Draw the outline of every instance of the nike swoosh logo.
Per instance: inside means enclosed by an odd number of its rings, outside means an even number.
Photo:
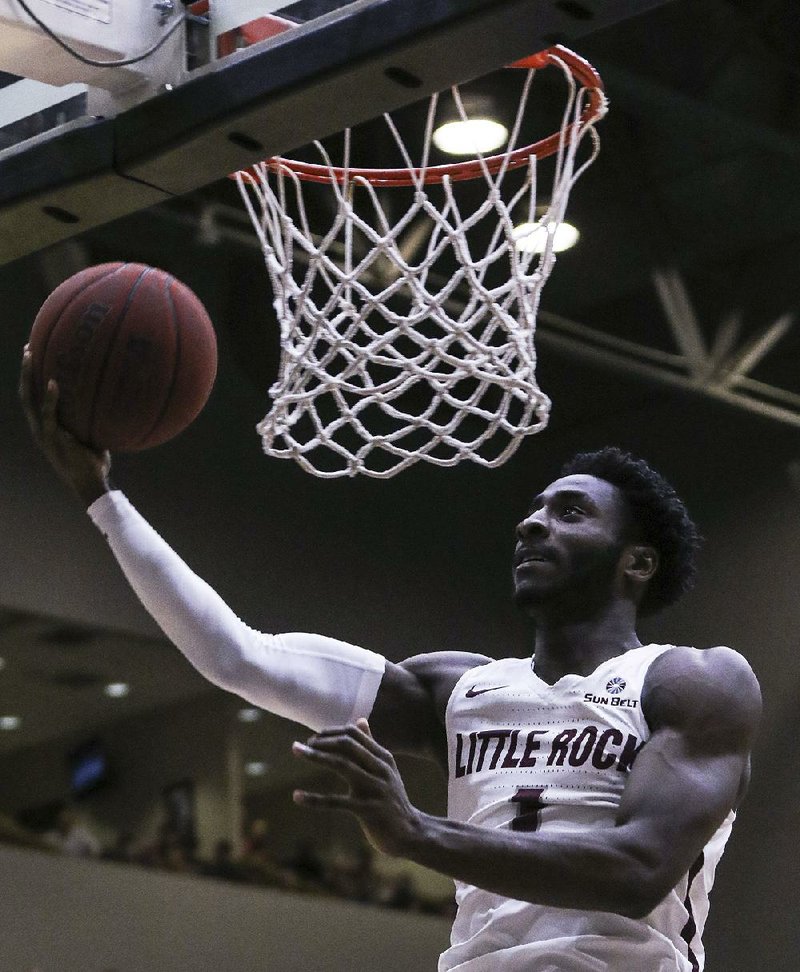
[[[507,685],[490,687],[489,688],[477,689],[474,685],[465,693],[467,698],[472,698],[483,694],[487,692],[495,691],[504,688],[508,687]]]

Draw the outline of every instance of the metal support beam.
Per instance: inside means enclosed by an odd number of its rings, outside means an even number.
[[[684,331],[676,330],[677,352],[666,351],[620,337],[540,308],[535,343],[593,365],[600,366],[722,402],[744,411],[800,429],[800,394],[753,379],[747,373],[790,332],[795,320],[791,314],[783,315],[755,339],[737,350],[736,345],[741,321],[736,313],[724,319],[710,354],[704,354],[707,367],[696,372],[696,363],[680,345],[679,335],[686,337]],[[201,218],[201,241],[211,246],[226,240],[261,250],[245,213],[220,203],[204,208]],[[681,280],[680,304],[693,329],[689,340],[690,354],[704,343],[688,290]],[[191,217],[160,209],[159,217],[196,229],[196,221]],[[463,308],[463,300],[457,294],[447,302],[456,313]],[[295,258],[302,263],[307,257],[299,250]]]
[[[653,280],[655,289],[677,344],[685,358],[691,374],[697,378],[701,378],[707,373],[709,361],[702,332],[699,326],[695,312],[682,276],[676,268],[653,271]]]
[[[791,329],[795,322],[795,317],[792,313],[783,314],[737,352],[730,355],[727,361],[720,363],[718,383],[729,388],[740,383],[759,363]]]

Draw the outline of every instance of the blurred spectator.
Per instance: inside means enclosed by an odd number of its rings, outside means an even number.
[[[295,846],[294,851],[283,861],[282,874],[283,886],[300,891],[318,892],[326,890],[325,883],[325,865],[313,844],[306,840],[299,840]]]
[[[386,907],[405,910],[418,910],[420,903],[413,880],[406,872],[385,877],[381,884],[377,897],[378,903]]]
[[[103,859],[124,863],[132,863],[138,861],[135,849],[133,833],[124,829],[118,835],[113,845],[105,850],[102,855]]]
[[[144,866],[177,872],[192,872],[197,870],[193,854],[189,848],[183,835],[176,832],[168,821],[164,821],[159,827],[156,840],[142,849],[137,856],[138,862]]]
[[[325,867],[315,847],[308,840],[300,840],[295,846],[294,852],[285,862],[286,866],[296,877],[301,887],[309,889],[321,889],[324,885]]]
[[[278,862],[268,838],[269,824],[265,818],[256,818],[249,823],[244,837],[241,864],[247,880],[268,885],[291,886],[291,873]]]
[[[327,888],[335,894],[353,900],[363,902],[373,902],[377,900],[377,880],[372,867],[373,856],[371,847],[365,844],[354,850],[338,850],[330,860],[325,881]]]
[[[0,812],[0,841],[11,844],[49,850],[53,849],[52,844],[44,838],[44,836],[22,825],[6,814]]]
[[[177,873],[184,873],[196,871],[193,849],[193,841],[187,841],[185,835],[176,831],[170,823],[166,822],[160,828],[158,844],[158,859],[157,866],[165,870]]]
[[[198,873],[198,867],[193,856],[187,849],[183,841],[174,839],[163,842],[160,865],[162,869],[175,873]]]
[[[66,803],[58,813],[54,829],[45,834],[45,839],[53,848],[71,856],[88,857],[99,857],[101,853],[101,845],[99,840],[91,831],[82,817],[72,805]]]
[[[246,874],[242,865],[234,859],[232,842],[225,839],[221,839],[216,842],[212,860],[203,864],[200,869],[202,874],[226,880],[237,881],[245,880]]]
[[[248,857],[254,857],[268,850],[268,840],[269,826],[268,821],[264,818],[255,818],[249,822],[245,829],[243,840],[243,854]]]
[[[291,855],[279,861],[272,844],[268,820],[256,817],[247,826],[241,858],[236,859],[231,841],[221,838],[216,841],[212,858],[204,863],[194,859],[193,844],[166,819],[160,824],[156,840],[137,849],[132,831],[122,830],[111,847],[101,853],[100,842],[72,804],[59,807],[54,827],[43,835],[0,813],[0,841],[58,851],[77,856],[91,856],[124,863],[135,863],[179,874],[200,874],[225,880],[313,893],[327,893],[354,901],[397,909],[419,911],[453,918],[454,903],[451,897],[428,899],[420,897],[411,875],[404,872],[383,876],[374,870],[372,847],[365,843],[352,847],[339,847],[323,857],[313,842],[306,839],[298,840]]]

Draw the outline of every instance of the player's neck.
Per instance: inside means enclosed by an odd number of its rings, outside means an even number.
[[[641,644],[635,629],[636,616],[633,605],[624,601],[612,601],[601,614],[586,618],[565,618],[549,612],[541,612],[536,619],[536,632],[533,667],[537,675],[551,685],[565,674],[588,675],[604,662]]]

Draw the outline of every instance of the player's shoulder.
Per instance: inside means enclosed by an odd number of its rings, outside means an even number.
[[[720,726],[754,727],[759,720],[761,708],[761,691],[753,669],[742,654],[726,645],[704,648],[674,646],[657,657],[649,667],[643,687],[642,705],[651,726],[704,723],[710,720]]]
[[[443,722],[446,708],[451,695],[457,683],[466,672],[486,665],[494,661],[490,657],[476,653],[457,651],[443,651],[412,656],[399,664],[414,677],[432,701],[439,721]]]
[[[652,684],[679,681],[687,686],[692,685],[702,689],[749,686],[757,687],[757,680],[751,666],[744,656],[733,648],[724,645],[702,648],[678,645],[671,647],[654,659],[649,668],[646,681]]]
[[[414,655],[400,662],[401,667],[423,681],[431,681],[443,679],[455,679],[454,684],[463,674],[472,669],[491,663],[493,659],[482,654],[462,651],[440,651]]]

